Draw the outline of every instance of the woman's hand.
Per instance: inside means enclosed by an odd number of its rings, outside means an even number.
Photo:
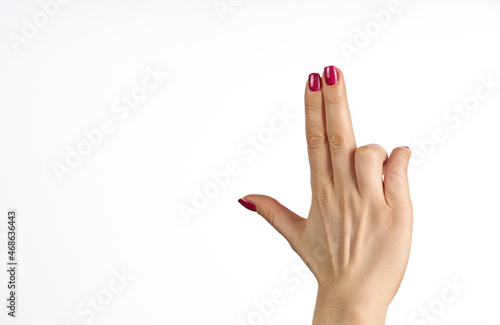
[[[323,76],[311,73],[305,91],[305,106],[306,134],[311,174],[312,201],[308,219],[302,218],[272,198],[264,195],[247,195],[239,202],[261,215],[282,234],[314,274],[318,282],[318,295],[313,324],[383,324],[388,305],[394,297],[401,283],[409,257],[412,232],[412,209],[406,169],[412,152],[406,147],[395,148],[389,158],[382,146],[371,144],[357,148],[353,131],[347,100],[343,73],[331,65],[325,68]]]

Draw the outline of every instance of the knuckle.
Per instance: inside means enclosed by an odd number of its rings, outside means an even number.
[[[328,188],[319,187],[321,188],[316,189],[314,194],[314,198],[315,200],[319,205],[320,206],[326,206],[330,200],[330,199],[332,196],[332,194],[326,189]]]
[[[360,157],[368,159],[374,159],[379,157],[379,153],[377,149],[373,147],[369,146],[361,146],[363,147],[359,147],[356,151],[356,157]]]
[[[269,205],[264,214],[263,215],[264,218],[271,226],[276,227],[277,225],[276,223],[279,218],[277,220],[276,215],[276,214],[279,209],[281,204],[277,201],[272,201]]]
[[[399,147],[393,149],[393,154],[398,157],[400,157],[401,160],[409,160],[411,156],[411,151],[405,148]]]
[[[352,194],[348,189],[344,188],[337,188],[334,193],[335,199],[335,208],[338,213],[344,217],[349,217],[352,215],[354,206],[356,206],[355,201],[355,199]]]
[[[322,110],[323,108],[323,106],[321,102],[309,101],[307,101],[305,105],[306,112],[307,111],[314,113],[319,110]]]
[[[342,195],[338,198],[337,203],[337,207],[338,209],[344,217],[349,216],[351,213],[350,207],[350,203],[347,198],[346,196]]]
[[[381,160],[385,162],[387,158],[387,153],[385,149],[381,146],[377,144],[371,144],[359,147],[356,151],[356,159],[369,160]]]
[[[348,142],[348,135],[346,134],[333,134],[335,135],[330,135],[328,139],[330,148],[333,151],[337,151],[345,148]]]
[[[407,175],[407,173],[406,172],[399,169],[393,169],[386,171],[386,172],[384,176],[384,181],[387,181],[399,183],[406,181]]]
[[[308,146],[312,149],[319,149],[324,147],[327,140],[326,139],[325,135],[317,133],[308,133],[306,137],[307,142]]]
[[[269,210],[263,215],[264,219],[272,226],[275,227],[275,214]]]
[[[339,106],[347,104],[346,97],[342,94],[325,94],[325,103],[328,105]]]

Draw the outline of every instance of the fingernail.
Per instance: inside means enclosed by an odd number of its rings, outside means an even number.
[[[408,146],[402,146],[405,148],[410,149]]]
[[[240,198],[238,201],[240,204],[249,210],[253,211],[257,211],[256,210],[255,204],[243,198]]]
[[[321,76],[317,73],[311,73],[309,76],[309,88],[312,92],[316,92],[320,90],[321,88]]]
[[[326,84],[330,86],[335,85],[338,81],[338,77],[337,70],[335,66],[328,66],[324,68],[324,76]]]

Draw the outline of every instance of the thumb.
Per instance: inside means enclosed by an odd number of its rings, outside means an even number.
[[[268,196],[252,194],[238,200],[238,202],[246,208],[252,211],[255,211],[271,224],[289,243],[294,250],[299,241],[304,228],[306,219],[301,217],[290,210],[273,198]]]

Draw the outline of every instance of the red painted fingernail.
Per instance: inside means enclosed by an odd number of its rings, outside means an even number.
[[[410,149],[408,146],[402,146],[405,148]]]
[[[321,76],[317,73],[311,73],[309,76],[309,88],[312,92],[316,92],[320,90],[321,88]]]
[[[249,210],[253,211],[257,211],[256,210],[255,204],[243,198],[240,198],[238,201],[240,204]]]
[[[335,85],[338,81],[338,77],[337,70],[335,66],[328,66],[324,68],[324,75],[326,84],[330,86]]]

